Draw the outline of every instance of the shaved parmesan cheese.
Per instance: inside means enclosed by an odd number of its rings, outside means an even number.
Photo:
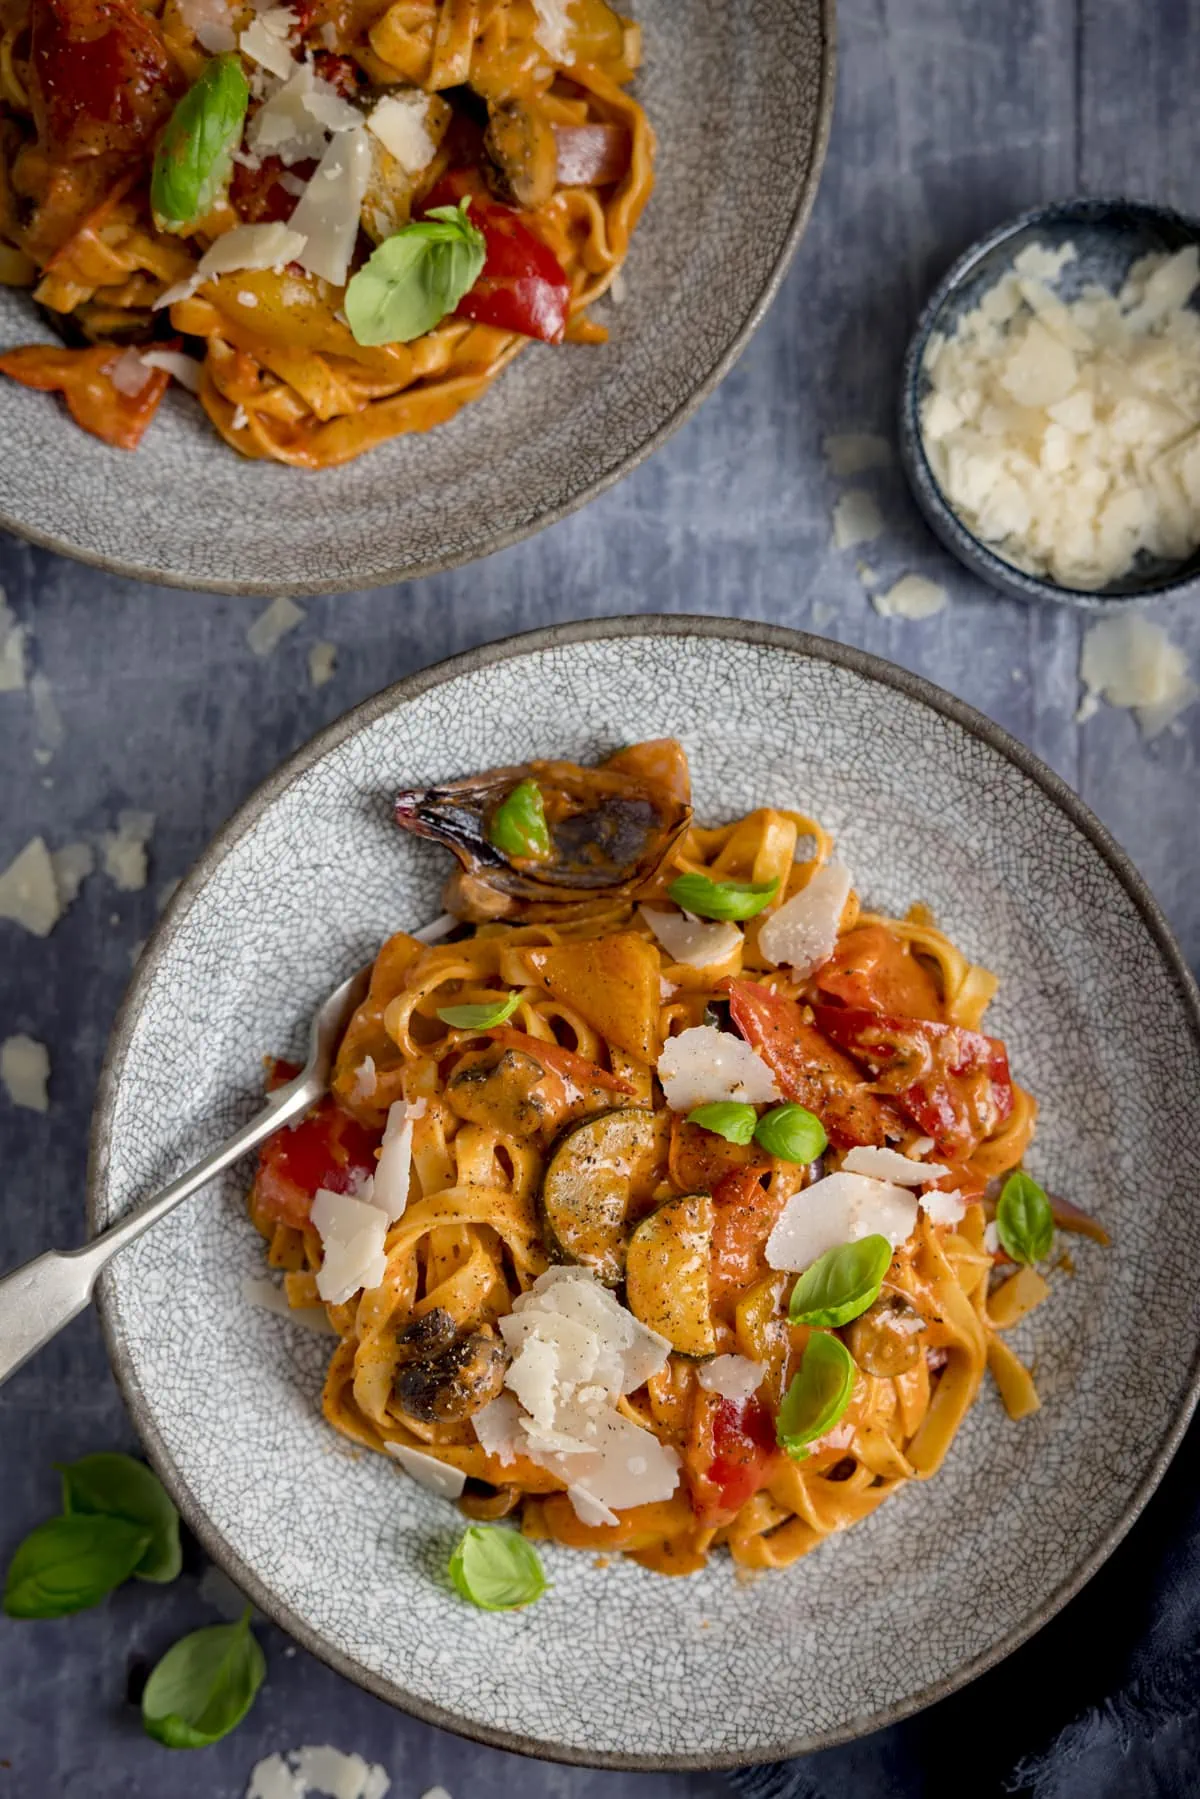
[[[2,590],[0,590],[0,693],[21,690],[26,684],[25,650],[26,646],[26,628],[18,622],[7,602]]]
[[[995,1220],[991,1220],[985,1227],[983,1242],[984,1249],[991,1255],[995,1256],[1000,1253],[1001,1249],[998,1226]]]
[[[909,1154],[913,1159],[922,1160],[935,1148],[935,1140],[931,1137],[923,1137],[913,1141],[909,1146]]]
[[[418,89],[407,93],[389,95],[377,101],[367,120],[368,127],[407,174],[416,175],[426,168],[436,153],[436,145],[427,128],[429,97]]]
[[[924,362],[930,388],[922,404],[922,438],[930,465],[944,495],[967,526],[1009,563],[1078,590],[1099,590],[1126,573],[1142,555],[1173,562],[1185,558],[1200,542],[1200,316],[1189,304],[1200,278],[1200,252],[1191,244],[1170,257],[1150,256],[1134,264],[1117,295],[1092,285],[1067,303],[1048,285],[1076,255],[1071,245],[1052,253],[1032,244],[957,325],[953,336],[933,335]]]
[[[326,1303],[342,1304],[360,1289],[372,1290],[382,1282],[386,1271],[385,1243],[388,1221],[384,1211],[353,1196],[320,1188],[314,1198],[311,1210],[311,1220],[322,1241],[323,1262],[317,1277],[317,1292]]]
[[[297,258],[305,269],[339,287],[345,284],[358,233],[362,203],[370,177],[372,158],[366,128],[360,124],[355,130],[333,137],[293,214],[291,223],[293,230],[304,235],[306,241]]]
[[[759,946],[764,956],[774,964],[787,964],[799,979],[807,976],[828,961],[835,948],[839,923],[851,889],[851,876],[840,862],[832,861],[819,868],[803,889],[767,918],[759,933]]]
[[[308,665],[310,684],[315,690],[332,680],[336,668],[337,652],[336,646],[329,641],[321,640],[311,646],[308,657]]]
[[[867,491],[855,489],[844,494],[836,501],[833,512],[833,541],[836,549],[843,550],[876,540],[883,533],[884,523],[875,499]]]
[[[240,34],[238,45],[242,53],[270,73],[284,80],[288,78],[295,64],[293,45],[298,20],[296,13],[290,7],[274,7],[252,20]]]
[[[0,1047],[0,1079],[13,1105],[45,1113],[49,1105],[47,1090],[50,1067],[48,1052],[43,1044],[23,1034],[8,1037]]]
[[[149,350],[142,353],[142,362],[147,368],[164,370],[192,393],[198,393],[201,384],[202,365],[197,359],[179,352],[167,350]]]
[[[1198,689],[1190,677],[1186,653],[1171,641],[1162,627],[1139,615],[1123,615],[1093,624],[1084,637],[1080,663],[1080,677],[1086,689],[1084,707],[1092,706],[1100,696],[1114,706],[1131,708],[1146,739],[1156,736],[1197,697]]]
[[[62,908],[51,857],[41,836],[31,840],[0,875],[0,918],[11,919],[36,936],[47,937],[62,915]]]
[[[289,166],[301,160],[320,159],[326,146],[326,133],[350,132],[362,124],[362,114],[329,83],[319,76],[310,61],[291,65],[287,80],[257,110],[246,129],[249,148],[259,158],[273,154]]]
[[[184,24],[192,33],[203,49],[214,55],[234,50],[237,41],[232,26],[232,12],[227,0],[179,0],[179,14]]]
[[[847,1151],[841,1166],[846,1172],[865,1175],[902,1186],[916,1186],[940,1178],[948,1173],[948,1169],[942,1165],[911,1159],[892,1149],[858,1146]]]
[[[636,1389],[666,1365],[670,1343],[640,1323],[586,1268],[555,1266],[542,1275],[499,1323],[500,1334],[513,1356],[504,1381],[510,1392],[475,1415],[475,1432],[485,1449],[505,1460],[520,1452],[561,1479],[580,1518],[609,1523],[615,1510],[669,1497],[678,1484],[679,1456],[615,1408],[620,1397]]]
[[[375,1093],[377,1086],[377,1077],[374,1059],[368,1054],[356,1069],[354,1082],[350,1097],[357,1103],[370,1099]]]
[[[537,21],[534,37],[554,63],[569,65],[575,61],[572,46],[573,25],[570,14],[571,0],[532,0]]]
[[[725,962],[737,953],[743,942],[742,932],[731,922],[708,922],[690,919],[681,913],[642,905],[639,909],[641,916],[675,963],[698,968],[705,968]]]
[[[413,1479],[438,1497],[454,1500],[460,1497],[465,1487],[466,1477],[463,1471],[409,1446],[387,1441],[385,1448]]]
[[[304,620],[305,611],[290,598],[280,596],[273,600],[269,605],[252,623],[246,631],[246,641],[255,655],[265,657],[274,651],[285,636]]]
[[[893,459],[892,449],[888,440],[880,435],[864,433],[851,433],[824,437],[822,449],[832,474],[839,479],[849,479],[871,470],[890,467]]]
[[[316,1334],[337,1336],[336,1332],[322,1306],[291,1307],[285,1291],[267,1277],[244,1277],[241,1284],[243,1296],[252,1305],[293,1322]]]
[[[921,576],[909,574],[902,577],[886,592],[872,595],[872,602],[880,616],[894,616],[917,622],[935,615],[945,608],[949,596],[943,587]]]
[[[130,348],[124,351],[109,370],[109,378],[117,391],[130,398],[140,394],[151,378],[151,369],[142,355],[136,349]]]
[[[918,1201],[906,1188],[859,1174],[838,1171],[791,1197],[766,1243],[766,1257],[769,1267],[800,1273],[833,1247],[874,1234],[885,1236],[894,1248],[908,1238],[917,1224]]]
[[[165,291],[153,305],[157,310],[191,296],[206,281],[215,276],[238,271],[282,267],[298,258],[304,247],[304,239],[301,233],[290,226],[278,223],[240,225],[222,234],[202,256],[196,269],[188,279]]]
[[[103,863],[105,872],[119,890],[127,892],[139,891],[146,886],[148,872],[147,849],[156,821],[154,813],[123,809],[118,814],[117,831],[104,833],[102,840]]]
[[[962,1193],[957,1190],[946,1191],[933,1190],[922,1194],[920,1201],[921,1207],[934,1224],[953,1225],[961,1222],[966,1212],[967,1202]]]
[[[424,1101],[420,1102],[420,1111],[403,1101],[392,1104],[389,1110],[383,1141],[373,1181],[373,1203],[383,1211],[390,1222],[394,1222],[402,1216],[408,1204],[412,1160],[413,1122],[425,1110]]]
[[[728,1354],[715,1357],[701,1364],[697,1377],[700,1387],[734,1401],[749,1399],[757,1389],[765,1376],[765,1369],[762,1364],[736,1354]]]
[[[95,865],[95,855],[90,845],[83,842],[69,843],[49,853],[61,905],[64,911],[77,897],[84,880],[93,872]]]
[[[667,1042],[656,1068],[668,1104],[674,1111],[687,1113],[701,1104],[733,1099],[751,1104],[778,1101],[781,1096],[770,1069],[745,1040],[710,1025],[689,1028]]]
[[[382,1765],[368,1763],[358,1754],[346,1754],[328,1745],[306,1747],[265,1758],[254,1767],[245,1799],[309,1799],[309,1795],[321,1795],[323,1799],[385,1799],[392,1783]]]

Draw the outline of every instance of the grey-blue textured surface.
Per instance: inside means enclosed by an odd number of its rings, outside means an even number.
[[[122,895],[97,876],[44,944],[0,922],[0,1036],[24,1030],[50,1044],[52,1109],[45,1119],[0,1102],[5,1182],[0,1214],[0,1267],[80,1233],[87,1115],[106,1035],[161,884],[181,874],[218,824],[283,755],[348,705],[414,667],[515,629],[600,612],[692,610],[771,618],[859,643],[918,669],[999,719],[1076,785],[1145,871],[1195,967],[1200,955],[1195,779],[1200,707],[1148,748],[1128,716],[1105,710],[1081,728],[1073,720],[1082,617],[991,599],[932,545],[893,470],[864,478],[880,499],[888,534],[864,554],[887,577],[918,569],[951,588],[953,605],[923,625],[878,619],[855,577],[854,556],[830,548],[831,482],[819,454],[825,432],[889,428],[903,343],[929,286],[968,241],[1009,213],[1067,191],[1127,192],[1200,210],[1193,95],[1200,72],[1200,15],[1184,1],[842,0],[840,89],[831,152],[811,228],[769,321],[715,398],[653,461],[582,514],[496,559],[407,589],[307,602],[305,622],[264,662],[244,642],[258,602],[190,598],[112,580],[12,543],[0,550],[0,576],[63,715],[64,741],[43,766],[30,696],[0,694],[0,866],[37,830],[53,845],[101,832],[125,806],[157,813],[149,888]],[[272,1749],[328,1740],[385,1762],[403,1799],[440,1780],[457,1799],[575,1799],[716,1792],[715,1779],[595,1774],[534,1764],[458,1742],[391,1712],[266,1632],[271,1679],[248,1724],[215,1750],[174,1758],[143,1739],[124,1695],[128,1666],[209,1617],[190,1572],[170,1593],[130,1588],[94,1614],[50,1625],[0,1624],[0,1799],[240,1799],[253,1760]],[[997,1776],[1121,1680],[1145,1628],[1159,1551],[1185,1525],[1200,1454],[1194,1431],[1158,1500],[1093,1588],[1011,1662],[944,1706],[876,1741],[815,1757],[811,1773],[829,1797],[995,1791]],[[56,1501],[51,1461],[132,1440],[88,1318],[0,1392],[0,1558]],[[1196,1790],[1195,1725],[1173,1723],[1120,1758],[1102,1746],[1053,1786],[1058,1795],[1135,1795]],[[1200,616],[1180,602],[1152,609],[1200,667]],[[337,675],[317,692],[308,688],[306,651],[318,638],[338,644]],[[951,1732],[971,1734],[972,1757],[950,1750]]]

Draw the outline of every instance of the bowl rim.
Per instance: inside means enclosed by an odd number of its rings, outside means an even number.
[[[193,900],[218,866],[296,780],[358,731],[437,687],[507,660],[576,645],[654,637],[729,640],[822,662],[891,689],[947,719],[1003,756],[1047,796],[1094,848],[1127,895],[1170,974],[1194,1040],[1200,1050],[1200,990],[1149,886],[1106,828],[1060,776],[999,724],[932,682],[859,648],[765,621],[682,614],[597,618],[546,627],[475,647],[414,673],[368,698],[320,731],[260,784],[213,838],[180,885],[145,947],[114,1023],[100,1075],[91,1123],[86,1185],[89,1237],[98,1230],[98,1191],[108,1172],[111,1116],[146,993]],[[813,1753],[896,1723],[961,1689],[1023,1644],[1077,1594],[1123,1539],[1143,1510],[1181,1442],[1200,1395],[1200,1341],[1193,1348],[1184,1403],[1152,1453],[1120,1519],[1054,1589],[995,1644],[915,1694],[829,1730],[779,1741],[759,1751],[677,1754],[586,1751],[466,1719],[406,1691],[398,1682],[373,1674],[330,1645],[246,1566],[233,1546],[212,1525],[175,1469],[151,1420],[127,1343],[120,1337],[108,1298],[108,1277],[102,1277],[96,1301],[114,1377],[151,1462],[195,1537],[262,1613],[335,1671],[411,1716],[485,1745],[569,1765],[647,1772],[719,1770]]]
[[[1165,204],[1112,194],[1075,196],[1044,202],[1000,223],[971,244],[952,264],[924,304],[904,355],[898,408],[901,460],[919,509],[937,538],[969,572],[1000,592],[1022,600],[1068,605],[1100,613],[1200,592],[1200,549],[1182,564],[1190,573],[1158,576],[1150,586],[1127,593],[1075,589],[1025,571],[1005,561],[964,523],[946,496],[926,454],[918,408],[924,353],[943,309],[986,258],[1025,231],[1044,224],[1076,218],[1098,224],[1108,215],[1123,212],[1178,227],[1200,246],[1200,218]]]
[[[688,393],[654,431],[615,466],[592,478],[578,491],[530,521],[510,527],[481,547],[431,556],[414,566],[392,564],[372,577],[364,587],[346,587],[342,581],[316,578],[283,584],[266,576],[244,581],[208,579],[153,568],[147,564],[92,550],[83,550],[50,531],[32,529],[0,508],[0,527],[27,542],[116,576],[187,591],[242,596],[271,596],[282,592],[299,597],[374,590],[453,570],[517,545],[577,512],[643,464],[690,418],[724,379],[748,345],[778,293],[805,232],[820,185],[831,133],[838,61],[836,0],[816,0],[822,43],[811,155],[804,178],[800,181],[779,252],[761,288],[729,342],[702,381]]]

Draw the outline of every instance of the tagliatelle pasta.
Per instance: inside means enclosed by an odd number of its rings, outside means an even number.
[[[985,1033],[994,975],[967,959],[919,906],[903,920],[862,911],[816,821],[771,807],[717,828],[692,818],[687,765],[678,744],[635,745],[594,771],[551,761],[400,796],[397,822],[456,851],[447,901],[460,923],[432,946],[400,932],[382,950],[337,1058],[332,1097],[264,1149],[250,1204],[292,1305],[324,1304],[338,1337],[323,1393],[327,1421],[364,1448],[432,1457],[472,1518],[514,1517],[530,1538],[621,1553],[665,1574],[688,1574],[718,1547],[745,1569],[781,1568],[940,1467],[990,1368],[1014,1418],[1039,1404],[1031,1374],[1002,1335],[1047,1297],[1044,1258],[1053,1202],[1019,1168],[1034,1133],[1036,1104],[1012,1079],[1003,1043]],[[728,931],[662,931],[698,953],[719,946],[721,961],[672,960],[655,929],[684,893]],[[355,1287],[345,1250],[365,1220],[383,1247],[368,1286]],[[829,945],[808,963],[767,958],[759,942]],[[343,1235],[313,1224],[313,1194],[345,1220]]]
[[[308,468],[334,467],[399,434],[439,425],[480,394],[531,339],[601,345],[608,333],[587,311],[615,282],[653,185],[654,133],[628,88],[641,59],[640,31],[601,0],[567,0],[552,9],[507,0],[145,0],[6,0],[0,11],[0,282],[27,287],[63,332],[64,348],[31,345],[0,354],[0,371],[29,386],[62,392],[76,422],[118,447],[136,448],[168,382],[140,353],[156,345],[193,359],[192,386],[216,430],[239,453]],[[406,279],[431,305],[429,328],[363,337],[346,292],[377,250],[451,208],[463,208],[462,239],[478,243],[481,266],[465,291],[428,256]],[[164,215],[169,199],[189,217]]]

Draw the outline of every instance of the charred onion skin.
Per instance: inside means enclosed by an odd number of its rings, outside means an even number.
[[[407,790],[397,796],[393,813],[400,828],[445,845],[461,863],[447,890],[446,904],[458,916],[477,922],[500,918],[539,922],[584,917],[638,891],[652,880],[691,821],[692,807],[666,785],[620,767],[585,768],[569,762],[551,761],[494,769],[442,787]],[[551,857],[537,861],[505,855],[488,840],[488,825],[497,808],[520,782],[536,781],[543,797],[552,847]]]

